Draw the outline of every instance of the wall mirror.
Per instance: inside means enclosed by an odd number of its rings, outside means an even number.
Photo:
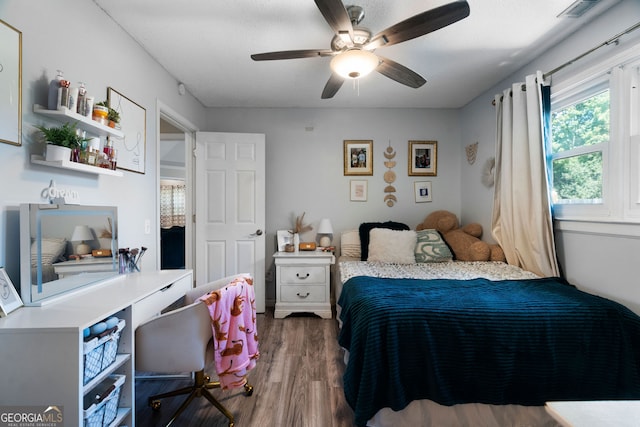
[[[22,70],[22,33],[4,21],[0,20],[0,142],[16,145],[21,145],[22,123],[22,108],[21,104],[22,98],[21,84]]]
[[[20,208],[20,236],[21,280],[20,293],[25,305],[41,305],[70,292],[78,289],[118,275],[117,252],[117,207],[49,204],[23,204]]]

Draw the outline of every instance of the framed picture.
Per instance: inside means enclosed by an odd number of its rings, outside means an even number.
[[[0,317],[6,316],[13,311],[23,305],[23,303],[6,272],[4,268],[0,268]]]
[[[425,181],[421,182],[414,182],[415,202],[417,203],[428,202],[432,202],[432,187],[430,181]]]
[[[367,201],[367,192],[368,180],[350,180],[350,201]]]
[[[408,176],[437,176],[437,141],[409,141],[408,172]]]
[[[277,241],[277,250],[281,252],[285,252],[285,246],[288,244],[292,244],[293,242],[293,235],[287,230],[277,230],[277,235],[276,233]]]
[[[146,110],[142,107],[110,87],[109,86],[107,96],[109,106],[117,111],[120,115],[120,124],[124,137],[120,138],[108,137],[113,141],[113,145],[116,151],[117,163],[117,168],[139,173],[144,174],[145,170],[146,140]]]
[[[22,130],[22,107],[21,103],[22,99],[22,72],[22,33],[16,29],[0,19],[0,142],[21,146],[22,144],[21,140]]]
[[[344,176],[355,175],[373,175],[373,141],[369,140],[344,140]]]

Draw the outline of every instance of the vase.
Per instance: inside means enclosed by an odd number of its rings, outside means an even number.
[[[294,233],[293,236],[294,253],[299,251],[300,238],[298,233]]]
[[[45,159],[48,161],[70,161],[71,157],[72,150],[67,147],[50,144],[47,144],[46,150],[46,154]]]

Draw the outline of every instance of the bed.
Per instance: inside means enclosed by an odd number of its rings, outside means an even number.
[[[504,263],[454,261],[440,249],[435,259],[417,263],[385,262],[384,257],[371,260],[371,245],[367,262],[349,252],[350,240],[344,236],[335,289],[340,328],[339,343],[346,350],[344,382],[345,396],[354,413],[356,426],[377,425],[384,411],[415,411],[419,403],[449,407],[458,404],[539,406],[550,400],[640,399],[640,317],[618,303],[583,292],[560,278],[543,278]],[[403,250],[387,234],[384,239],[385,246],[392,246],[394,254]]]

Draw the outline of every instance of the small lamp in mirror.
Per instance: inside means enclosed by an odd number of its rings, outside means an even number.
[[[333,231],[331,223],[329,219],[325,218],[320,221],[320,223],[317,232],[319,239],[319,247],[327,247],[331,245],[333,235]]]
[[[91,248],[86,242],[94,239],[90,228],[86,225],[79,225],[74,228],[74,230],[70,241],[77,241],[81,242],[76,247],[75,251],[77,255],[86,255],[91,252]]]

